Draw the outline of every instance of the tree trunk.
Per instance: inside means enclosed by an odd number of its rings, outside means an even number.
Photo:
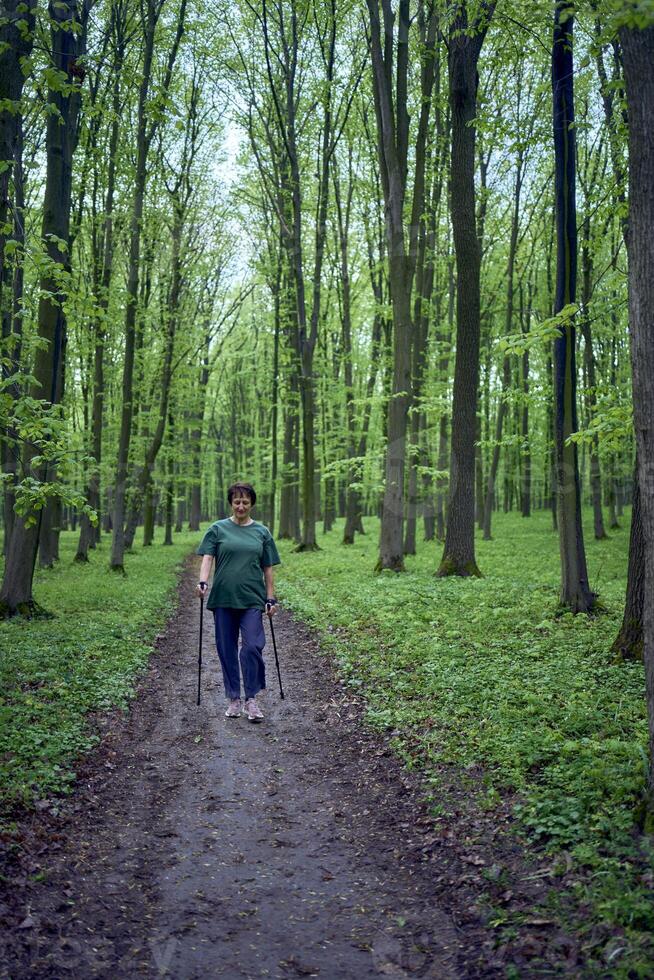
[[[622,623],[617,636],[610,650],[616,653],[624,660],[643,660],[643,609],[645,589],[645,545],[641,511],[639,482],[634,474],[634,486],[629,551],[628,571],[625,608]],[[636,462],[635,475],[638,469],[638,463]]]
[[[2,279],[0,283],[0,307],[2,322],[1,332],[6,359],[2,366],[2,377],[6,380],[18,374],[21,364],[23,341],[24,273],[23,251],[25,244],[25,187],[23,163],[23,119],[19,114],[17,121],[17,130],[13,170],[14,176],[13,239],[16,243],[11,299],[7,302],[5,284],[9,285],[10,263],[5,262],[2,268]],[[18,470],[18,459],[19,433],[14,425],[9,425],[4,433],[0,432],[0,471],[6,475],[6,480],[3,484],[3,504],[4,526],[3,551],[5,555],[13,528],[15,515],[14,508],[15,499],[14,484]],[[5,396],[13,402],[21,395],[21,384],[15,379],[5,390]]]
[[[367,445],[372,406],[372,398],[377,378],[382,347],[383,323],[381,310],[385,298],[383,264],[384,240],[381,230],[377,236],[376,256],[372,230],[369,221],[365,221],[368,266],[372,290],[375,302],[375,311],[372,330],[370,367],[366,387],[363,415],[356,455],[358,461],[357,466],[362,468],[367,449]],[[351,484],[359,478],[359,469],[350,468],[348,472],[348,483],[346,505],[346,516],[343,539],[343,544],[354,544],[354,533],[364,533],[361,512],[361,493]]]
[[[373,88],[377,120],[378,152],[386,214],[386,234],[393,319],[393,375],[391,399],[388,408],[388,429],[378,569],[404,570],[403,547],[404,489],[407,421],[411,398],[411,352],[413,337],[411,310],[411,293],[416,264],[418,232],[424,209],[425,150],[435,71],[434,59],[436,28],[436,13],[431,7],[426,24],[423,7],[419,8],[421,75],[420,113],[415,148],[415,170],[411,218],[408,235],[405,239],[404,207],[407,185],[409,122],[407,95],[409,56],[409,0],[400,0],[398,7],[398,25],[395,88],[393,92],[393,14],[389,0],[382,0],[386,36],[382,47],[378,0],[367,0],[369,16],[373,73]]]
[[[25,78],[21,65],[23,59],[29,58],[33,46],[36,6],[36,0],[27,4],[14,0],[5,0],[0,27],[0,106],[0,149],[0,304],[1,334],[6,361],[2,363],[2,376],[4,380],[19,372],[22,340],[22,311],[24,224],[24,174],[22,164],[22,143],[23,121],[19,108]],[[6,555],[14,523],[14,496],[12,488],[17,470],[16,460],[17,432],[12,428],[0,434],[0,462],[2,473],[7,474],[9,482],[3,484],[4,550]],[[6,261],[5,248],[8,235],[8,227],[13,223],[12,238],[16,242],[12,284],[12,263]],[[10,182],[13,173],[14,180],[13,222],[9,222]],[[6,389],[6,396],[15,401],[20,393],[19,385],[15,383]]]
[[[414,411],[411,420],[408,499],[404,554],[415,554],[419,487],[422,492],[422,510],[426,540],[433,540],[433,493],[428,470],[429,457],[426,428],[427,422],[423,399],[428,360],[429,326],[432,313],[432,300],[434,292],[436,233],[443,183],[442,157],[445,134],[442,123],[442,114],[438,106],[436,113],[436,152],[427,154],[426,167],[430,171],[431,189],[429,203],[424,209],[426,213],[421,219],[417,266],[414,311],[413,387]],[[440,94],[440,59],[436,48],[432,88],[436,94]],[[434,316],[436,323],[440,322],[441,296],[439,292],[435,305]],[[418,468],[422,467],[423,476],[419,481]]]
[[[439,377],[444,388],[448,385],[452,335],[454,324],[455,292],[456,287],[454,272],[454,263],[451,257],[448,262],[448,300],[447,323],[442,333],[441,340],[441,351],[439,361]],[[447,485],[447,478],[439,475],[436,484],[436,537],[438,541],[444,541],[446,524],[445,503],[445,496]],[[439,422],[439,427],[437,468],[440,474],[444,473],[448,465],[448,430],[449,420],[447,411],[442,411]]]
[[[134,392],[133,379],[137,313],[139,290],[139,271],[142,224],[149,148],[158,128],[159,120],[148,123],[148,105],[156,27],[163,5],[152,0],[147,0],[143,29],[144,37],[144,59],[138,100],[136,150],[137,159],[130,222],[130,239],[125,324],[125,348],[122,387],[122,406],[114,494],[113,530],[110,569],[124,573],[125,532],[124,528],[130,440],[131,436]],[[186,0],[181,0],[175,38],[169,55],[163,87],[164,94],[169,90],[173,69],[184,28]]]
[[[88,561],[88,552],[99,540],[101,500],[100,467],[102,456],[102,443],[104,400],[104,359],[109,296],[113,267],[114,241],[114,226],[113,219],[117,156],[120,127],[120,83],[126,43],[126,10],[122,8],[112,8],[112,27],[115,39],[115,47],[113,63],[112,121],[108,153],[107,189],[104,210],[104,229],[101,256],[102,267],[99,294],[97,300],[99,312],[94,324],[95,347],[94,351],[91,455],[94,461],[90,466],[87,494],[88,503],[98,514],[98,524],[94,527],[86,514],[82,514],[80,522],[80,536],[75,560],[82,562]]]
[[[175,453],[174,430],[174,413],[171,411],[169,415],[168,428],[170,443],[168,449],[166,464],[166,483],[164,507],[164,514],[165,528],[163,546],[171,546],[173,543],[173,520],[175,488],[175,466],[174,457]]]
[[[431,299],[431,283],[428,297],[425,292],[427,286],[425,262],[426,240],[426,230],[422,219],[418,247],[418,257],[416,273],[416,295],[414,305],[411,385],[413,408],[409,424],[409,438],[408,471],[403,551],[405,555],[415,555],[418,500],[418,467],[420,456],[420,446],[423,411],[421,403],[428,331],[427,305]]]
[[[511,375],[509,358],[505,356],[503,360],[502,383],[496,421],[496,428],[490,467],[489,468],[486,495],[484,504],[483,535],[483,540],[491,540],[491,523],[492,511],[495,500],[495,484],[499,463],[504,420],[508,410],[508,394],[510,389]],[[505,512],[506,510],[506,492],[505,494]]]
[[[475,557],[475,440],[479,374],[480,328],[480,276],[481,254],[476,223],[475,200],[475,149],[478,76],[477,65],[486,31],[495,3],[480,3],[480,16],[469,25],[467,2],[457,4],[450,31],[448,60],[450,101],[452,125],[451,172],[451,213],[457,269],[457,319],[456,352],[453,397],[448,515],[444,552],[436,575],[480,576]]]
[[[44,508],[39,539],[39,567],[44,568],[51,568],[59,559],[59,537],[62,527],[62,507],[60,498],[48,500]],[[51,479],[55,478],[56,474],[52,472]],[[62,366],[62,374],[65,372]]]
[[[207,388],[210,375],[209,354],[211,335],[208,321],[204,331],[203,358],[198,377],[198,390],[195,411],[195,419],[190,434],[191,467],[192,479],[190,493],[190,501],[188,529],[196,532],[200,531],[202,496],[202,434]],[[180,517],[176,523],[180,523]]]
[[[125,536],[124,531],[129,454],[133,412],[133,374],[134,368],[142,224],[149,145],[147,119],[147,106],[153,61],[155,29],[159,14],[153,0],[147,0],[145,20],[142,25],[144,37],[144,59],[138,98],[136,148],[137,157],[130,223],[130,239],[125,324],[125,346],[122,385],[122,405],[113,506],[113,526],[110,568],[120,572],[124,571]]]
[[[282,460],[282,483],[280,497],[280,516],[278,538],[299,541],[301,537],[299,511],[299,453],[298,449],[299,431],[299,417],[297,413],[299,394],[297,378],[292,374],[289,380],[289,398],[284,415],[284,430]]]
[[[273,370],[271,400],[271,433],[270,437],[271,449],[271,477],[269,530],[274,534],[276,515],[277,491],[279,463],[278,431],[279,417],[280,346],[281,324],[281,304],[282,250],[283,244],[280,239],[277,263],[276,286],[274,293],[274,306],[275,310],[273,352]]]
[[[484,479],[484,461],[482,444],[482,413],[478,410],[476,420],[475,445],[475,522],[483,531],[484,525],[484,508],[485,502]]]
[[[155,514],[155,508],[153,496],[153,489],[152,480],[149,479],[143,491],[144,509],[143,546],[147,547],[152,545],[154,538]]]
[[[350,462],[347,475],[348,489],[348,504],[346,504],[346,521],[342,543],[350,544],[354,543],[354,534],[353,519],[356,515],[355,497],[349,485],[357,480],[353,462],[356,455],[356,422],[354,406],[351,323],[351,296],[348,248],[351,207],[354,184],[352,174],[352,148],[348,147],[348,181],[346,198],[344,203],[341,195],[339,175],[335,164],[333,176],[334,195],[338,224],[338,237],[340,265],[341,311],[341,333],[344,381],[345,385],[345,416],[347,431],[347,455]]]
[[[654,467],[654,197],[651,192],[654,181],[654,129],[652,125],[654,110],[654,23],[642,29],[622,27],[620,34],[623,51],[629,122],[629,180],[630,202],[628,230],[629,288],[629,303],[633,380],[634,419],[637,447],[637,457],[645,562],[643,617],[643,644],[649,729],[649,769],[644,824],[649,833],[654,829],[654,484],[651,477]]]
[[[581,501],[576,443],[568,443],[570,435],[577,431],[575,344],[575,329],[572,317],[567,316],[561,325],[553,346],[555,401],[554,413],[557,507],[561,567],[561,604],[574,612],[591,612],[596,598],[589,588],[581,518]],[[572,9],[567,0],[556,3],[552,56],[552,68],[557,246],[555,315],[575,302],[577,249],[575,194],[575,163],[576,145],[574,123],[572,42],[573,22]]]
[[[6,228],[8,223],[10,198],[9,186],[16,159],[22,127],[22,116],[18,110],[24,85],[25,77],[21,63],[30,56],[34,41],[34,31],[37,0],[4,0],[0,25],[0,161],[2,165],[0,175],[0,267],[2,274],[0,281],[0,295],[3,324],[3,337],[5,337],[5,316],[10,307],[6,302],[5,293],[9,283],[5,276],[10,267],[5,262],[5,247],[8,236]]]
[[[592,288],[591,280],[592,272],[592,263],[590,251],[590,216],[586,215],[583,223],[582,254],[582,313],[580,319],[580,326],[584,342],[584,363],[586,375],[587,399],[588,412],[591,421],[596,411],[597,398],[595,358],[593,348],[589,310]],[[599,455],[599,439],[595,433],[589,449],[590,459],[590,482],[594,521],[594,535],[597,540],[607,539],[602,510],[602,488]]]
[[[285,153],[285,163],[290,178],[291,226],[284,232],[284,241],[294,285],[297,315],[296,349],[301,407],[302,435],[302,535],[296,551],[316,550],[316,480],[314,422],[315,414],[315,381],[313,373],[313,360],[320,316],[323,262],[327,227],[330,157],[333,151],[332,116],[332,85],[335,61],[336,39],[336,17],[335,0],[329,0],[328,25],[320,36],[322,62],[325,67],[317,200],[311,316],[307,316],[302,226],[302,180],[297,138],[298,121],[296,117],[298,100],[297,68],[299,45],[297,8],[293,2],[290,13],[290,36],[286,35],[283,23],[277,25],[282,33],[284,60],[278,59],[278,66],[282,67],[285,90],[284,106],[277,97],[277,85],[272,66],[267,5],[263,2],[261,23],[264,31],[266,65],[275,111],[275,118]]]
[[[495,492],[495,485],[500,457],[504,420],[508,410],[508,401],[511,378],[511,367],[508,355],[503,358],[502,384],[497,416],[495,437],[487,485],[483,521],[483,540],[491,540],[491,530],[492,510]],[[507,282],[505,332],[507,336],[513,331],[514,291],[514,277],[519,228],[521,191],[523,175],[524,152],[521,144],[518,151],[516,174],[513,198],[513,210],[507,267]]]
[[[62,365],[66,336],[63,293],[58,272],[69,269],[68,243],[70,231],[72,160],[77,141],[80,94],[76,74],[76,59],[84,52],[88,11],[86,3],[80,8],[76,0],[66,0],[66,3],[49,4],[53,66],[65,75],[70,87],[63,91],[48,90],[49,111],[46,136],[46,184],[43,204],[42,237],[51,266],[41,277],[38,316],[38,336],[42,342],[35,355],[31,396],[53,406],[60,403],[63,383]],[[32,583],[42,518],[42,509],[33,524],[34,514],[16,517],[6,555],[3,583],[0,592],[0,617],[18,613],[29,615],[36,610],[32,595]],[[37,448],[28,442],[23,448],[22,469],[41,483],[47,483],[53,477],[47,462],[32,465]]]
[[[527,349],[523,354],[521,361],[523,402],[521,414],[521,437],[523,464],[523,470],[521,482],[521,513],[523,517],[531,517],[531,497],[532,493],[531,482],[531,453],[529,439],[529,353]]]

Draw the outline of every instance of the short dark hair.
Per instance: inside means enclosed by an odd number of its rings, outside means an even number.
[[[256,492],[251,484],[243,482],[236,482],[228,488],[227,495],[228,502],[231,504],[234,496],[239,495],[247,494],[250,498],[253,506],[256,502]]]

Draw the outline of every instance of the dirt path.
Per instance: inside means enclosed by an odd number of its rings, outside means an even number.
[[[35,822],[30,847],[31,863],[6,915],[15,917],[0,971],[1,977],[170,977],[281,978],[312,976],[339,980],[413,976],[438,980],[505,975],[475,909],[470,909],[477,886],[461,884],[461,856],[438,846],[415,780],[403,771],[382,739],[361,726],[359,706],[335,680],[312,635],[284,613],[275,618],[287,698],[279,701],[271,645],[267,649],[269,689],[261,699],[266,718],[262,725],[226,720],[209,615],[205,622],[203,701],[200,709],[194,704],[198,605],[194,595],[195,570],[189,569],[180,588],[181,607],[160,642],[130,715],[114,717],[100,748],[90,758],[75,796],[55,820]],[[456,875],[457,886],[448,899],[448,875]]]

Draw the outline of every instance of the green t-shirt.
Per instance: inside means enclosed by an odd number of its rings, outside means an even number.
[[[280,558],[270,531],[262,524],[255,521],[248,525],[239,525],[227,517],[213,523],[206,532],[197,551],[201,555],[213,555],[215,559],[215,569],[213,581],[207,604],[207,609],[224,608],[249,609],[247,608],[265,608],[266,593],[262,568],[280,563]]]

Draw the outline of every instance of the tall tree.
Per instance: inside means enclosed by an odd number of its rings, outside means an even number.
[[[116,190],[117,159],[121,118],[121,92],[122,70],[127,46],[128,10],[127,0],[113,0],[110,16],[110,29],[112,40],[111,124],[107,153],[107,181],[101,234],[95,231],[92,240],[95,260],[93,266],[97,311],[93,324],[94,356],[93,361],[91,440],[92,461],[86,492],[89,506],[100,514],[100,469],[102,458],[102,439],[105,393],[105,353],[107,318],[114,260],[114,202]],[[96,544],[99,528],[92,525],[87,514],[83,514],[80,523],[80,535],[76,556],[78,562],[88,561],[88,549]]]
[[[298,63],[302,25],[307,20],[295,1],[291,1],[287,27],[280,11],[274,25],[279,35],[280,52],[272,44],[268,4],[264,0],[261,19],[265,42],[266,65],[275,118],[285,155],[283,169],[288,175],[291,226],[284,229],[283,241],[288,254],[289,269],[294,288],[297,329],[293,330],[299,374],[302,426],[302,533],[298,550],[316,549],[315,456],[314,418],[316,413],[314,368],[313,363],[321,312],[322,274],[327,228],[327,210],[329,198],[329,166],[334,147],[333,87],[336,43],[336,2],[332,0],[326,6],[326,22],[318,27],[319,50],[324,69],[322,93],[318,100],[322,105],[322,113],[318,157],[318,176],[311,306],[307,302],[303,234],[303,196],[305,192],[300,154],[298,109],[300,84]],[[278,97],[273,57],[282,74],[283,98]],[[315,4],[314,17],[317,25],[323,18]]]
[[[134,363],[140,275],[140,261],[143,213],[146,189],[148,157],[151,145],[163,118],[161,111],[149,105],[155,47],[155,32],[166,0],[146,0],[142,15],[144,49],[142,72],[138,98],[136,145],[136,165],[130,221],[130,236],[127,293],[125,308],[125,352],[123,368],[121,419],[114,494],[113,532],[110,565],[113,570],[124,571],[126,497],[134,395]],[[184,29],[186,6],[186,0],[181,0],[177,18],[175,35],[169,51],[162,87],[162,98],[167,98],[170,87],[174,68]]]
[[[434,80],[434,63],[437,17],[434,5],[419,2],[420,48],[421,61],[420,110],[414,153],[413,195],[408,236],[405,231],[404,210],[408,187],[409,116],[408,95],[410,0],[400,0],[397,16],[397,50],[395,54],[394,14],[390,0],[381,0],[384,29],[383,44],[379,0],[367,0],[369,18],[375,104],[377,120],[378,152],[385,206],[387,247],[393,318],[393,378],[389,406],[384,493],[382,506],[379,568],[400,571],[404,568],[403,547],[404,486],[408,411],[411,399],[411,351],[414,340],[411,301],[420,224],[424,209],[425,189],[425,153]]]
[[[483,535],[486,540],[491,539],[491,526],[492,510],[495,498],[495,484],[499,462],[505,416],[508,410],[508,403],[511,378],[511,364],[509,358],[507,354],[503,359],[501,392],[497,415],[495,439],[488,477],[483,516]],[[512,217],[506,277],[506,312],[505,331],[508,336],[513,328],[514,304],[514,278],[519,231],[521,190],[524,177],[524,167],[525,147],[521,141],[518,146],[513,197]],[[521,87],[519,73],[517,93],[518,110],[517,117],[519,126],[520,120],[520,105]]]
[[[578,429],[576,396],[575,329],[571,308],[576,296],[577,239],[575,195],[576,185],[576,145],[573,84],[573,38],[574,10],[568,0],[557,0],[555,7],[552,60],[553,121],[555,161],[555,191],[557,250],[554,314],[564,313],[553,348],[555,410],[554,414],[557,508],[561,570],[561,604],[576,612],[590,612],[595,605],[595,596],[589,588],[582,526],[577,444],[569,438]]]
[[[201,87],[202,65],[196,62],[188,93],[182,101],[185,105],[184,136],[180,159],[171,168],[170,178],[165,178],[172,214],[169,230],[171,249],[170,285],[167,294],[162,318],[163,332],[163,354],[161,372],[158,379],[159,405],[152,435],[149,441],[133,487],[125,534],[125,544],[131,548],[137,525],[139,510],[145,501],[146,507],[145,543],[150,545],[153,533],[152,518],[152,483],[154,466],[163,442],[169,409],[169,399],[174,368],[173,355],[180,317],[184,287],[183,278],[184,250],[189,251],[187,228],[193,192],[192,173],[201,135],[199,104],[202,91]]]
[[[644,593],[645,579],[645,548],[640,501],[638,459],[634,471],[628,569],[625,608],[620,629],[611,649],[627,659],[642,658]],[[616,109],[615,100],[616,89],[620,82],[620,45],[617,37],[613,39],[613,72],[610,80],[607,75],[602,44],[602,32],[599,18],[595,18],[596,61],[606,128],[609,135],[609,147],[613,178],[612,194],[620,217],[620,226],[625,245],[627,241],[627,223],[624,167],[621,154],[621,143],[618,130],[618,121],[620,114]],[[612,526],[617,526],[617,517],[615,513],[615,481],[612,477],[610,502],[612,513]],[[614,359],[612,350],[611,365],[614,376]],[[615,268],[617,254],[612,263]],[[612,376],[612,388],[616,381]],[[598,8],[594,0],[593,9]],[[615,321],[615,312],[611,316]]]
[[[620,30],[623,53],[629,119],[629,218],[627,239],[629,263],[629,302],[634,400],[634,420],[638,452],[638,468],[645,560],[643,641],[649,728],[649,772],[646,803],[647,815],[645,822],[647,829],[654,830],[654,485],[652,479],[654,468],[654,194],[654,130],[651,123],[654,111],[654,17],[646,14]]]
[[[22,316],[13,317],[14,299],[22,300],[22,296],[16,297],[12,285],[12,264],[6,260],[6,244],[13,224],[16,259],[13,271],[14,281],[22,293],[22,258],[19,247],[24,241],[22,142],[23,114],[20,106],[25,79],[22,64],[32,51],[37,4],[36,0],[26,3],[19,0],[6,0],[0,12],[0,305],[1,335],[5,359],[2,364],[2,379],[8,381],[19,372],[22,326]],[[8,475],[8,483],[3,483],[4,549],[8,546],[14,519],[14,497],[12,486],[16,471],[17,433],[11,428],[0,439],[0,463],[2,472]],[[10,398],[17,399],[20,389],[13,379],[7,392]],[[14,183],[13,216],[10,212],[11,197],[10,186],[13,175]]]
[[[481,252],[477,228],[475,205],[475,154],[478,77],[478,62],[495,3],[481,1],[471,18],[468,2],[456,3],[449,33],[448,65],[451,120],[451,156],[450,199],[457,272],[456,295],[456,355],[453,392],[448,516],[443,557],[437,572],[438,576],[457,575],[480,575],[475,556],[475,445],[479,375],[480,329],[480,282]]]
[[[65,297],[69,266],[69,249],[73,156],[78,136],[78,120],[84,71],[81,60],[85,50],[88,19],[94,0],[51,0],[48,11],[50,26],[52,71],[49,85],[46,145],[46,178],[41,236],[47,258],[41,278],[38,312],[38,335],[41,341],[35,357],[31,395],[51,407],[60,404],[63,386],[63,359],[66,340]],[[37,514],[29,513],[15,518],[7,551],[3,582],[0,591],[0,608],[4,615],[18,612],[29,614],[35,609],[32,593],[32,583],[44,503],[44,498]],[[37,446],[27,442],[23,448],[22,470],[32,475],[45,492],[52,473],[47,454],[37,455]]]

